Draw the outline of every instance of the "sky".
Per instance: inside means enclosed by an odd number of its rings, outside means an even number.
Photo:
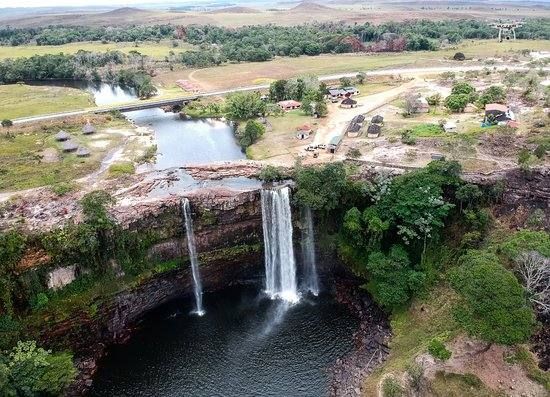
[[[90,0],[53,0],[49,1],[41,0],[0,0],[0,8],[5,7],[44,7],[67,6],[99,5],[131,5],[147,3],[166,3],[166,0]],[[171,3],[177,2],[172,0]],[[185,4],[185,1],[181,2]]]

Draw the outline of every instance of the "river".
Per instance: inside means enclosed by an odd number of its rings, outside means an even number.
[[[230,124],[215,119],[185,120],[181,119],[177,113],[167,113],[157,108],[124,113],[125,116],[139,126],[147,127],[154,132],[157,149],[156,159],[151,168],[157,170],[186,165],[199,164],[205,164],[215,162],[237,160],[246,158],[240,147],[235,140],[233,128]],[[79,81],[63,81],[55,80],[44,82],[29,82],[29,84],[66,86],[86,90],[92,94],[97,105],[102,106],[119,103],[126,103],[137,99],[135,93],[130,89],[104,83],[95,83]]]

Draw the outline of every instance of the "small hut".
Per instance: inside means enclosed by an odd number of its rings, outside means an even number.
[[[367,131],[367,137],[370,138],[376,138],[380,136],[381,132],[381,126],[377,124],[370,124]]]
[[[296,134],[296,138],[300,140],[308,139],[310,136],[312,132],[312,128],[309,124],[305,124],[297,128]]]
[[[426,98],[422,97],[418,97],[416,100],[415,104],[416,106],[416,113],[428,113],[430,109],[430,107],[428,103]]]
[[[78,149],[78,145],[72,141],[70,140],[68,140],[62,143],[62,148],[63,152],[73,152],[77,150]]]
[[[358,115],[354,117],[351,122],[358,125],[362,126],[365,120],[365,116],[363,115]]]
[[[357,107],[357,101],[354,100],[350,98],[346,98],[341,102],[340,107],[343,108],[353,108]]]
[[[348,127],[347,131],[347,135],[351,138],[354,138],[359,136],[361,132],[361,127],[359,124],[351,123]]]
[[[76,154],[77,157],[89,157],[90,155],[90,151],[86,148],[82,146],[77,149]]]
[[[294,100],[283,100],[285,101],[280,101],[277,103],[280,108],[285,111],[294,110],[294,109],[298,109],[301,107],[302,103]]]
[[[83,134],[87,135],[95,133],[95,127],[88,121],[84,127],[83,128]]]
[[[55,140],[59,142],[63,142],[68,140],[70,139],[70,135],[65,131],[64,130],[60,130],[55,136]]]
[[[335,153],[339,147],[342,141],[343,137],[339,135],[338,136],[334,136],[330,141],[327,147],[327,151],[330,153]]]
[[[375,124],[382,125],[384,121],[384,117],[380,115],[375,115],[371,120],[371,124]]]

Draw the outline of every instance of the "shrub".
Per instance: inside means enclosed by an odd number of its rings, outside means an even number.
[[[281,168],[269,165],[265,165],[262,169],[259,175],[259,179],[265,182],[269,183],[283,180],[284,178]]]
[[[361,157],[361,153],[359,149],[357,148],[350,148],[347,154],[348,157],[355,159]]]
[[[245,149],[255,143],[265,132],[265,126],[259,122],[255,120],[249,120],[246,124],[244,130],[239,130],[237,133],[241,147]]]
[[[448,360],[451,356],[452,354],[438,338],[433,338],[429,343],[428,347],[428,351],[433,357],[444,361]]]
[[[441,94],[437,93],[435,94],[430,96],[426,98],[427,101],[429,105],[434,106],[439,106],[439,105],[441,102],[442,98]]]
[[[397,380],[392,377],[386,377],[383,382],[382,387],[382,393],[383,397],[400,397],[402,396],[404,392],[403,388]]]
[[[416,143],[416,137],[411,134],[413,133],[409,130],[406,130],[402,132],[401,137],[401,141],[403,144],[410,145],[415,145]]]
[[[58,196],[63,196],[75,190],[75,185],[67,182],[62,182],[52,185],[51,188],[52,192]]]
[[[135,167],[133,163],[131,162],[122,162],[120,163],[115,163],[110,165],[108,170],[110,178],[115,178],[120,177],[126,175],[131,175],[135,173]]]
[[[32,300],[31,305],[33,310],[39,310],[43,308],[49,303],[49,299],[46,293],[40,293],[36,295],[36,297]]]

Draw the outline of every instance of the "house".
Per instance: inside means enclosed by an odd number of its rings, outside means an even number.
[[[350,96],[357,95],[359,94],[359,90],[354,87],[345,87],[342,89],[344,92],[344,96]]]
[[[298,109],[300,108],[302,104],[300,102],[293,100],[285,100],[277,103],[280,108],[285,111],[294,110],[294,109]]]
[[[375,115],[371,120],[371,124],[375,124],[382,125],[384,121],[384,120],[383,116],[379,115]]]
[[[62,148],[63,152],[73,152],[77,150],[78,149],[78,145],[72,141],[70,140],[68,140],[62,143]]]
[[[492,103],[490,104],[486,104],[485,109],[485,123],[494,124],[501,123],[499,122],[505,123],[510,120],[515,120],[514,114],[509,110],[508,106],[501,104]]]
[[[306,124],[303,125],[297,128],[296,134],[296,138],[300,140],[308,139],[310,136],[312,132],[312,128],[310,125]]]
[[[83,128],[83,134],[87,135],[92,134],[95,132],[95,127],[88,121],[84,127]]]
[[[416,100],[415,106],[416,108],[416,113],[428,113],[430,109],[429,105],[426,98],[422,97],[418,97]]]
[[[328,91],[328,95],[329,99],[333,100],[337,100],[344,97],[346,93],[347,92],[342,89],[338,88],[329,88]]]
[[[455,123],[451,121],[447,121],[443,126],[444,131],[448,133],[456,133],[458,130],[456,123]]]
[[[62,130],[60,130],[55,136],[55,140],[61,142],[66,141],[70,139],[70,135],[66,132]]]
[[[354,100],[350,98],[346,98],[340,103],[340,107],[343,108],[353,108],[357,107],[357,101]]]
[[[352,138],[358,137],[361,133],[361,126],[352,122],[348,127],[346,133],[347,131],[347,135]]]
[[[338,136],[334,136],[330,141],[327,147],[327,151],[330,153],[335,153],[341,144],[343,137],[340,135],[336,135]]]
[[[367,130],[367,137],[370,138],[376,138],[380,136],[382,127],[378,124],[370,124]]]
[[[351,121],[351,123],[357,124],[361,126],[362,126],[365,120],[365,116],[363,115],[356,115]]]

